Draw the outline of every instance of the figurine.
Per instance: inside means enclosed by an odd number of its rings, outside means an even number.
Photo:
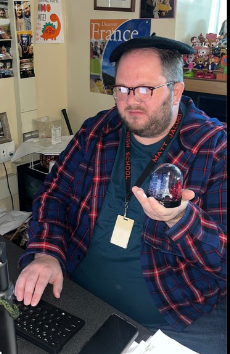
[[[221,57],[222,55],[226,55],[227,53],[227,40],[226,36],[225,38],[221,38],[221,36],[219,39],[218,46],[220,49],[220,53]]]
[[[192,47],[196,47],[200,45],[201,45],[201,44],[198,39],[198,37],[194,36],[192,38],[191,36],[190,42],[191,40]]]
[[[214,58],[216,58],[212,55],[210,55],[208,61],[208,70],[205,74],[205,79],[216,79],[216,76],[214,72],[213,71],[215,68]]]
[[[206,67],[205,63],[206,65],[205,58],[203,57],[198,57],[196,61],[196,65],[195,67],[200,70],[204,69],[205,65]]]
[[[207,33],[209,34],[206,34],[205,42],[206,46],[207,46],[212,49],[213,48],[214,48],[218,45],[218,41],[217,34],[211,33]]]
[[[195,73],[195,77],[198,78],[204,78],[205,76],[205,74],[203,70],[199,70]]]
[[[221,28],[219,32],[219,35],[222,36],[227,37],[227,19],[223,21]]]
[[[210,48],[208,47],[200,47],[197,49],[198,57],[204,57],[206,61],[207,60],[208,60],[209,55],[211,52]]]
[[[221,63],[220,66],[223,67],[224,70],[224,74],[227,74],[227,55],[223,55],[221,59]]]
[[[201,45],[202,47],[205,43],[205,39],[202,33],[200,33],[199,37],[198,35],[199,42]]]
[[[217,70],[219,68],[220,64],[221,58],[217,56],[214,56],[214,58],[215,70]]]
[[[194,74],[192,68],[193,70],[195,63],[194,64],[195,55],[193,54],[191,54],[187,56],[187,65],[188,71],[184,72],[184,76],[189,77],[193,77],[196,75]]]

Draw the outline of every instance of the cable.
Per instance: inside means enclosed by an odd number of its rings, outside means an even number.
[[[5,170],[7,182],[8,188],[10,194],[12,207],[12,210],[14,210],[14,204],[12,195],[11,190],[9,184],[8,174],[4,161],[3,164]]]
[[[67,127],[70,135],[73,135],[73,132],[70,124],[66,110],[67,109],[62,109],[63,116],[64,116]]]

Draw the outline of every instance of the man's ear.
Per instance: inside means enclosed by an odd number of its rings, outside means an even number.
[[[183,82],[178,82],[174,84],[173,95],[173,104],[179,104],[179,103],[181,99],[182,93],[183,95],[184,88],[185,86]]]

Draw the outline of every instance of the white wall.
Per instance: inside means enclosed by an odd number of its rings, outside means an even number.
[[[218,34],[221,27],[222,22],[227,18],[227,0],[177,0],[176,29],[175,38],[188,44],[192,44],[190,40],[192,36],[198,36],[201,32],[205,37],[206,33],[210,33],[210,32]]]

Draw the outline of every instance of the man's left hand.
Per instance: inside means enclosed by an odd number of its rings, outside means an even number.
[[[147,197],[143,189],[133,186],[132,190],[135,196],[141,204],[146,215],[152,219],[159,221],[165,221],[170,228],[173,226],[181,219],[185,212],[189,201],[194,198],[195,195],[193,191],[186,189],[182,191],[182,196],[181,205],[177,207],[173,208],[166,208],[162,205],[153,197]]]

